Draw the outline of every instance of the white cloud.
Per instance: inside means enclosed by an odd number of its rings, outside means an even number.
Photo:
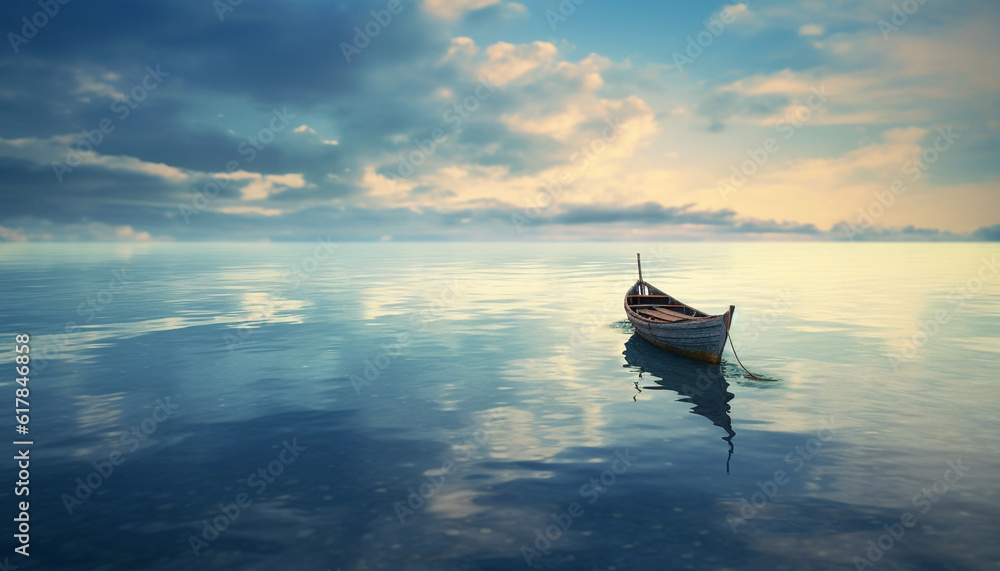
[[[486,50],[488,61],[481,66],[481,76],[491,78],[492,82],[502,86],[525,76],[531,72],[552,63],[558,54],[558,50],[555,45],[547,42],[536,41],[530,44],[522,44],[516,45],[505,42],[499,42],[490,46]]]
[[[562,61],[557,46],[546,42],[515,44],[500,42],[479,51],[470,39],[452,41],[451,53],[469,58],[459,64],[470,77],[488,77],[502,89],[508,105],[492,114],[485,110],[476,120],[503,122],[512,131],[550,138],[563,145],[563,154],[539,171],[513,175],[507,165],[485,167],[456,157],[452,163],[418,169],[412,176],[387,178],[377,173],[373,167],[366,168],[362,185],[369,190],[362,199],[366,206],[387,206],[423,209],[495,208],[513,204],[526,204],[536,196],[538,188],[555,181],[561,171],[570,170],[575,179],[571,186],[574,200],[587,200],[592,197],[609,198],[606,188],[634,164],[634,154],[649,143],[659,131],[656,114],[642,98],[633,95],[611,98],[601,96],[605,83],[602,74],[617,65],[607,58],[594,53],[578,61]],[[618,127],[617,132],[607,125],[609,121]],[[583,157],[583,148],[592,159]]]
[[[86,95],[91,94],[109,98],[110,99],[120,99],[126,96],[111,84],[121,78],[118,74],[111,72],[107,72],[93,73],[79,69],[75,69],[74,73],[78,86],[70,93],[77,94],[81,94],[80,99],[86,102],[91,99]]]
[[[713,13],[709,16],[708,21],[713,21],[717,23],[722,23],[726,28],[732,27],[745,33],[753,33],[759,30],[765,26],[766,22],[756,11],[752,10],[747,2],[742,2],[736,4],[724,6],[721,10]]]
[[[9,241],[29,242],[46,241],[81,242],[146,242],[164,240],[161,238],[156,238],[149,232],[134,229],[132,225],[115,225],[98,222],[62,223],[58,224],[48,220],[28,216],[6,221],[9,227],[0,227],[0,236]]]
[[[466,12],[480,9],[500,3],[500,0],[425,0],[423,6],[426,11],[439,18],[449,20],[457,18]]]
[[[183,182],[187,180],[189,175],[184,171],[178,168],[162,163],[153,163],[126,156],[99,156],[92,163],[123,170],[129,170],[163,178],[175,182]]]
[[[254,214],[271,217],[274,216],[278,216],[284,213],[281,209],[244,205],[236,205],[232,206],[228,206],[216,209],[220,212],[228,214]]]
[[[250,182],[240,189],[242,200],[247,201],[263,200],[292,188],[303,188],[306,184],[303,174],[293,173],[281,175],[264,175],[255,172],[241,171],[236,171],[229,176],[234,180],[249,180]]]
[[[73,171],[84,165],[98,165],[113,170],[137,172],[165,179],[172,182],[185,182],[189,175],[184,170],[161,163],[153,163],[125,155],[102,155],[95,151],[77,152],[74,147],[81,141],[81,136],[70,134],[68,135],[53,135],[46,139],[33,138],[7,139],[0,138],[0,155],[31,161],[49,168],[56,162],[69,170],[61,170],[62,176],[68,178],[73,176]],[[76,166],[69,167],[70,163]]]
[[[29,239],[26,235],[12,229],[0,226],[0,240],[7,242],[25,242]]]
[[[130,224],[118,227],[115,231],[115,236],[121,240],[134,241],[150,241],[152,238],[149,232],[144,231],[140,232],[136,232]]]
[[[823,35],[824,29],[822,26],[814,24],[807,24],[800,27],[798,33],[801,36],[818,36]]]
[[[445,55],[445,59],[450,59],[460,55],[466,57],[474,56],[478,52],[478,48],[475,43],[471,38],[461,36],[453,38],[450,43],[451,44]]]

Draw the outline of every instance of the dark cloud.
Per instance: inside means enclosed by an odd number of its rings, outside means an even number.
[[[695,210],[692,204],[673,207],[665,207],[655,202],[625,208],[592,206],[572,206],[562,213],[548,217],[540,217],[536,223],[543,224],[584,225],[607,224],[652,225],[678,225],[685,224],[712,227],[714,231],[733,234],[765,234],[774,233],[818,236],[823,233],[811,224],[745,219],[738,218],[735,211],[729,209],[713,210]]]
[[[66,175],[66,182],[58,183],[49,167],[21,160],[0,158],[0,171],[3,177],[3,212],[5,218],[32,216],[63,223],[85,220],[99,221],[111,224],[133,224],[146,221],[150,211],[156,209],[156,205],[175,204],[184,198],[182,188],[165,182],[161,177],[138,172],[117,171],[98,165],[83,165]]]
[[[384,8],[384,2],[327,3],[301,1],[240,3],[220,21],[212,2],[189,1],[185,2],[108,0],[99,4],[69,3],[16,55],[8,51],[5,59],[32,58],[73,66],[99,65],[128,77],[146,65],[162,64],[190,87],[231,94],[243,92],[268,105],[320,103],[332,95],[358,93],[364,76],[363,65],[406,65],[448,42],[442,34],[426,34],[427,21],[412,2],[403,2],[404,8],[350,65],[341,54],[340,42],[353,40],[355,26],[364,27],[372,18],[369,10]],[[0,12],[0,21],[15,22],[39,9],[35,1],[6,2]]]
[[[994,226],[982,227],[972,233],[972,239],[979,241],[1000,241],[1000,225],[992,225]]]
[[[753,221],[744,221],[740,222],[727,231],[733,233],[755,233],[764,234],[768,233],[791,234],[800,234],[817,236],[823,234],[814,224],[803,224],[791,222],[779,222],[771,220],[763,221],[755,220]]]
[[[3,83],[0,137],[7,139],[70,137],[58,146],[55,159],[64,163],[75,148],[203,173],[222,172],[234,160],[241,170],[264,174],[302,173],[308,186],[275,194],[266,202],[285,210],[362,193],[361,179],[368,164],[382,172],[395,172],[399,160],[439,128],[450,135],[419,168],[427,172],[456,162],[503,167],[516,174],[544,169],[569,154],[551,139],[512,132],[496,118],[521,104],[531,93],[497,93],[454,129],[443,117],[451,101],[441,98],[439,89],[448,86],[457,102],[476,89],[478,79],[441,59],[450,45],[450,34],[410,0],[386,26],[372,24],[371,11],[385,9],[385,1],[334,3],[304,1],[240,3],[221,20],[210,2],[131,2],[112,0],[98,5],[69,3],[18,50],[0,50],[0,79]],[[57,185],[46,155],[36,164],[11,158],[0,161],[5,218],[31,216],[66,223],[77,221],[121,222],[129,206],[137,212],[132,225],[151,224],[163,217],[161,210],[189,200],[207,180],[196,177],[181,184],[110,165],[79,165]],[[0,19],[16,31],[21,17],[39,11],[35,1],[16,1],[0,5]],[[360,53],[352,53],[350,63],[343,57],[342,42],[355,45],[356,27],[379,30],[370,40],[358,37]],[[95,147],[86,143],[84,132],[94,132],[103,120],[113,127]],[[274,109],[284,110],[295,118],[272,132]],[[251,220],[257,231],[264,224],[294,227],[290,218]],[[151,90],[142,87],[150,68],[165,74]],[[234,199],[247,180],[225,188],[217,200]],[[116,94],[142,96],[126,113]],[[475,18],[500,15],[491,9],[473,13]],[[292,131],[304,123],[314,130]]]
[[[970,239],[971,234],[958,234],[951,232],[928,228],[921,228],[911,225],[900,228],[896,227],[876,227],[863,229],[846,222],[841,222],[834,225],[828,233],[829,239],[838,240],[863,241],[961,241]]]
[[[697,224],[718,225],[731,224],[736,216],[734,211],[727,209],[715,211],[692,211],[692,204],[678,207],[665,207],[654,202],[625,208],[611,208],[596,206],[577,206],[569,208],[566,212],[542,220],[548,223],[563,224],[602,224],[626,222],[641,224]]]

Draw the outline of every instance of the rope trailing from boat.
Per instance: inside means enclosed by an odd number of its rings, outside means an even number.
[[[755,380],[768,381],[772,381],[777,382],[777,379],[766,378],[758,376],[750,372],[742,363],[739,358],[732,341],[732,336],[729,334],[728,338],[730,346],[737,361],[742,369],[747,373],[748,377]]]

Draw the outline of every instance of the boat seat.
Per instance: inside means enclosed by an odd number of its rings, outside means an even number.
[[[642,308],[644,309],[636,309],[636,312],[645,317],[659,320],[667,322],[676,322],[685,320],[691,317],[667,310]]]

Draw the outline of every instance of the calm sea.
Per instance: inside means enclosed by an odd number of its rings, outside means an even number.
[[[1000,348],[1000,248],[993,244],[316,244],[266,245],[5,244],[0,249],[2,394],[7,405],[0,428],[10,441],[31,438],[33,446],[6,445],[0,500],[6,548],[0,559],[23,569],[343,569],[790,569],[996,569],[1000,560],[1000,404],[997,383]],[[719,368],[664,354],[632,335],[620,303],[635,278],[635,252],[642,252],[645,280],[700,309],[717,314],[736,304],[733,341],[746,368],[773,381],[749,380],[728,348]],[[15,434],[15,336],[30,333],[29,434]],[[19,501],[30,500],[29,558],[15,554]],[[30,447],[30,496],[15,496],[18,451]]]

